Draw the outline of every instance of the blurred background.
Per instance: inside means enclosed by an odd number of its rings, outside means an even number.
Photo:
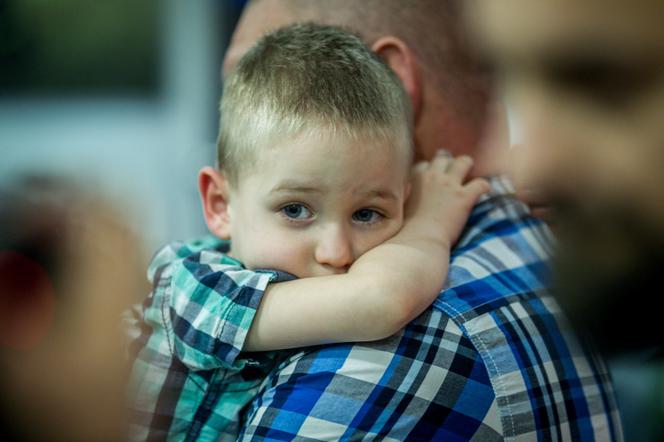
[[[121,0],[94,2],[83,0],[0,0],[0,186],[24,174],[62,176],[74,179],[82,187],[102,193],[125,211],[127,219],[150,253],[169,240],[191,237],[205,232],[196,190],[196,174],[201,165],[213,163],[218,123],[217,107],[221,89],[220,68],[224,50],[243,5],[243,0],[199,0],[192,2],[173,0]]]
[[[87,0],[0,0],[0,282],[0,440],[124,440],[125,337],[120,333],[119,318],[128,306],[144,298],[150,289],[144,276],[151,253],[166,242],[205,234],[195,180],[200,166],[214,163],[221,85],[220,68],[223,55],[244,0],[119,0],[94,2]]]
[[[74,0],[0,0],[0,187],[20,187],[26,176],[63,177],[90,195],[100,195],[121,211],[119,216],[133,232],[134,250],[146,251],[135,267],[145,271],[149,257],[158,247],[171,240],[189,238],[206,232],[198,199],[196,177],[200,166],[214,163],[218,118],[217,108],[221,89],[220,67],[225,49],[244,4],[245,0],[125,0],[103,1]],[[628,440],[647,440],[652,433],[649,424],[657,419],[653,411],[664,403],[664,397],[653,392],[664,392],[664,371],[641,367],[642,358],[638,355],[611,361]],[[511,115],[512,141],[518,141],[518,117]],[[136,300],[145,294],[147,288],[141,287]]]

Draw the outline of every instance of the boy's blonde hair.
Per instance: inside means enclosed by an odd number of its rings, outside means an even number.
[[[370,137],[385,140],[386,146],[407,150],[408,159],[412,158],[412,120],[409,100],[398,78],[358,37],[338,27],[309,24],[298,24],[283,28],[264,36],[244,55],[226,81],[221,103],[221,127],[218,142],[218,164],[232,182],[237,182],[239,171],[258,163],[261,149],[281,140],[303,136],[317,137],[340,136],[355,139]]]

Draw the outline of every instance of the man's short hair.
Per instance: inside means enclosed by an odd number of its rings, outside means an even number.
[[[282,0],[297,20],[342,26],[356,33],[369,45],[382,36],[393,35],[405,41],[414,52],[425,75],[431,79],[431,84],[439,90],[456,115],[463,118],[480,130],[484,127],[485,108],[489,100],[491,83],[468,38],[462,17],[463,0]]]
[[[412,155],[412,119],[409,100],[398,78],[358,37],[338,27],[309,24],[292,25],[265,35],[242,58],[226,80],[221,103],[221,125],[218,143],[218,161],[221,168],[231,181],[236,181],[240,170],[259,161],[260,149],[281,140],[301,136],[321,137],[340,136],[355,139],[366,137],[382,139],[389,146],[408,150],[408,156]]]

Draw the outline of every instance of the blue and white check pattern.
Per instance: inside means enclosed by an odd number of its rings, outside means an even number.
[[[514,198],[508,181],[494,177],[490,194],[482,198],[472,213],[468,226],[454,251],[447,283],[434,305],[392,338],[372,343],[331,345],[299,351],[273,370],[247,412],[241,440],[439,440],[450,441],[473,440],[622,440],[622,429],[609,375],[603,362],[576,339],[547,288],[551,238],[546,226],[530,217],[526,207]]]

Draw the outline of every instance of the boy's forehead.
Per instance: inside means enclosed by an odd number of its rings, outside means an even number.
[[[407,133],[403,133],[396,127],[384,130],[371,128],[356,129],[346,127],[342,124],[337,127],[325,125],[311,124],[296,134],[273,138],[270,142],[265,143],[264,149],[271,150],[276,155],[280,155],[285,150],[302,155],[318,163],[332,164],[335,159],[341,162],[351,162],[355,157],[366,156],[378,158],[390,163],[401,164],[404,158],[409,158],[412,150]]]
[[[288,176],[288,173],[305,174],[311,171],[336,172],[344,172],[348,169],[358,168],[359,162],[366,173],[395,172],[408,172],[410,168],[412,147],[406,143],[400,143],[395,140],[406,137],[395,134],[391,139],[373,134],[351,134],[339,132],[332,129],[313,126],[303,133],[293,136],[276,137],[259,143],[256,150],[257,161],[252,161],[250,166],[245,169],[242,175],[260,175],[276,177],[280,175],[281,169],[287,169],[287,183],[293,183],[296,176]],[[317,181],[314,176],[309,180],[312,184]]]

